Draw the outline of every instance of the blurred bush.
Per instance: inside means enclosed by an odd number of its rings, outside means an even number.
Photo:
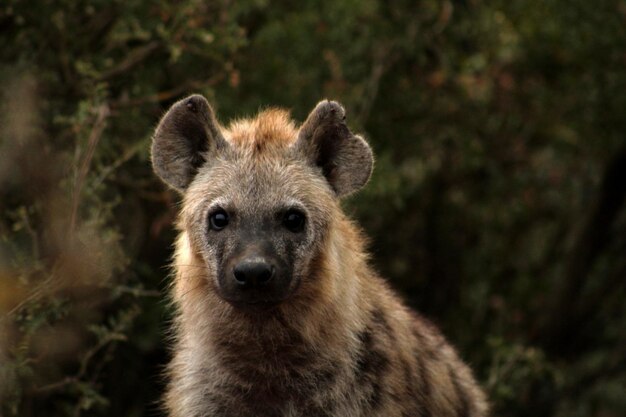
[[[267,105],[287,106],[300,121],[321,97],[333,97],[346,105],[353,129],[366,132],[379,158],[370,187],[345,205],[371,235],[375,266],[401,290],[410,304],[435,320],[471,363],[490,394],[497,416],[622,416],[626,410],[626,256],[626,116],[626,4],[623,0],[455,1],[316,0],[303,3],[267,0],[158,2],[110,0],[5,0],[0,6],[0,250],[0,416],[158,415],[169,311],[165,296],[177,198],[152,176],[148,155],[149,136],[160,115],[173,101],[193,91],[206,95],[216,106],[222,120],[248,115]]]

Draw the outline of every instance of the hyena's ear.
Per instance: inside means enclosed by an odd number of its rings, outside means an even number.
[[[184,191],[195,175],[199,167],[203,165],[209,158],[213,158],[228,145],[221,132],[213,111],[206,99],[200,95],[192,95],[174,104],[163,117],[157,127],[153,138],[151,151],[153,168],[157,175],[166,183],[180,192]]]
[[[371,148],[363,138],[351,132],[345,122],[345,110],[338,102],[324,100],[317,105],[300,128],[296,145],[297,150],[307,158],[309,162],[321,168],[323,174],[335,192],[339,197],[355,192],[365,185],[369,179],[373,168],[373,154]]]

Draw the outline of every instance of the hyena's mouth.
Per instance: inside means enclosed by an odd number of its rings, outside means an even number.
[[[273,300],[257,300],[253,301],[238,301],[234,302],[230,301],[228,302],[236,308],[242,310],[255,311],[253,312],[262,311],[267,311],[272,310],[278,308],[282,304],[284,300],[277,301]]]
[[[287,301],[291,294],[288,288],[276,288],[272,287],[266,288],[233,288],[229,286],[218,285],[218,293],[221,298],[237,309],[252,310],[270,310],[275,308]]]
[[[225,297],[221,294],[221,298],[237,310],[254,313],[266,312],[278,309],[279,307],[285,303],[288,297],[278,298],[256,298],[258,297],[235,298]]]

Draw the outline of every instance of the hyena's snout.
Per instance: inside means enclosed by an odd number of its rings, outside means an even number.
[[[220,282],[220,290],[222,297],[237,307],[255,306],[262,307],[273,306],[285,300],[288,296],[291,285],[291,273],[287,264],[273,251],[265,245],[251,245],[239,253],[234,254],[226,264]]]

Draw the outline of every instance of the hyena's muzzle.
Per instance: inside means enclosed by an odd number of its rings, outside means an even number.
[[[239,307],[271,307],[283,301],[289,296],[292,278],[292,272],[290,267],[278,254],[271,242],[262,240],[238,245],[229,258],[224,260],[223,267],[218,280],[220,295],[229,302]]]
[[[210,219],[209,231],[212,243],[216,248],[218,270],[217,275],[217,288],[220,296],[236,307],[263,308],[274,306],[286,300],[295,290],[298,284],[294,271],[298,256],[306,239],[306,216],[303,211],[286,208],[279,206],[255,211],[247,215],[241,212],[231,220],[227,210],[220,211]]]

